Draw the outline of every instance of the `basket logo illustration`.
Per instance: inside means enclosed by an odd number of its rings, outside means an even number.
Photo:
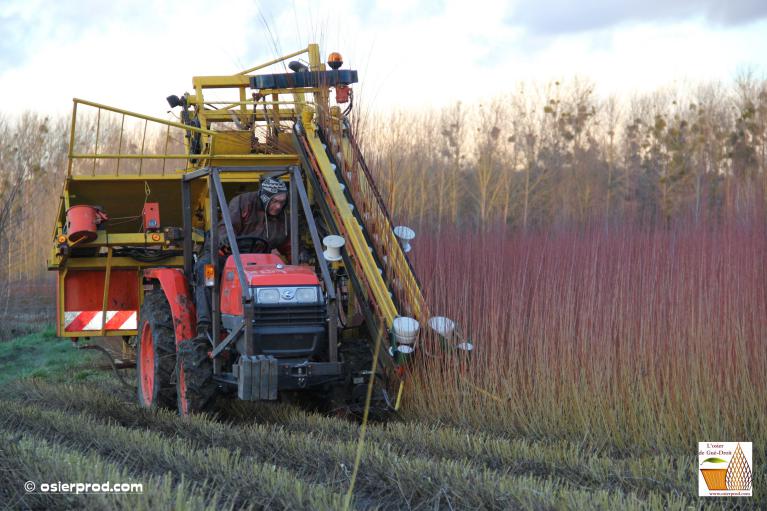
[[[738,496],[752,496],[752,469],[753,463],[751,442],[699,442],[699,496],[721,496],[725,497]]]

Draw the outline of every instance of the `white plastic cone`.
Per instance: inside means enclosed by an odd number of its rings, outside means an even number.
[[[414,343],[419,330],[419,323],[415,319],[408,317],[398,317],[393,320],[392,327],[395,339],[398,344],[410,345]]]
[[[446,317],[436,316],[429,319],[428,324],[435,332],[446,339],[451,339],[454,333],[455,329],[455,322]]]
[[[406,226],[398,226],[393,229],[395,236],[399,239],[402,244],[403,251],[407,253],[411,250],[411,246],[409,242],[415,238],[415,231],[410,228]]]

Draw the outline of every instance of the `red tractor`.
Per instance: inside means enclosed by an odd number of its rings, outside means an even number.
[[[320,243],[312,213],[304,217],[311,231],[311,242],[315,249],[310,264],[286,264],[282,257],[274,254],[268,240],[253,236],[235,237],[229,215],[222,216],[233,255],[227,256],[219,276],[217,270],[221,253],[211,250],[211,264],[206,267],[206,283],[213,295],[213,329],[210,337],[192,335],[194,323],[193,299],[185,272],[178,268],[156,268],[145,271],[145,299],[140,314],[137,352],[140,402],[146,406],[177,404],[181,413],[206,410],[217,395],[235,390],[240,400],[275,400],[279,391],[316,390],[329,397],[339,394],[330,387],[347,386],[355,377],[338,357],[338,306],[336,290],[344,285],[343,273],[330,269]],[[294,200],[298,196],[308,204],[308,196],[298,166],[286,170],[293,175],[290,181],[293,192],[289,210],[293,224],[298,225],[299,204]],[[219,168],[209,168],[190,177],[183,186],[191,190],[191,179],[209,178],[212,193],[222,192],[211,203],[225,203]],[[208,232],[211,247],[217,247],[215,218]],[[293,232],[294,244],[301,245],[300,232]],[[191,267],[192,252],[184,255],[187,268]],[[357,379],[357,385],[365,384],[367,378]],[[328,278],[322,283],[318,273]],[[269,167],[270,174],[280,169]],[[227,173],[241,170],[228,168]],[[255,172],[246,168],[242,172]]]

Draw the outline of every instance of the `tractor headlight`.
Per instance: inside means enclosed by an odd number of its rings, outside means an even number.
[[[298,288],[296,292],[296,301],[300,303],[315,303],[318,301],[317,296],[317,288]]]
[[[318,287],[272,287],[270,288],[254,288],[254,292],[257,304],[288,304],[292,303],[297,304],[317,303],[321,301],[322,297]]]
[[[258,289],[257,296],[257,303],[266,304],[272,304],[280,302],[280,293],[278,289],[274,288],[264,288],[262,289]]]

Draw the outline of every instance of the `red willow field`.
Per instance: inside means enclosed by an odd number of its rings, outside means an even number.
[[[765,268],[767,233],[763,215],[754,215],[750,221],[732,220],[716,226],[687,224],[666,229],[629,226],[543,233],[509,234],[502,227],[487,233],[452,230],[430,235],[426,226],[414,242],[413,260],[434,313],[454,318],[477,345],[471,358],[441,355],[426,342],[426,360],[413,372],[405,412],[433,422],[460,425],[509,436],[576,441],[615,452],[692,454],[698,441],[709,439],[741,439],[765,446],[767,427],[767,275]]]

